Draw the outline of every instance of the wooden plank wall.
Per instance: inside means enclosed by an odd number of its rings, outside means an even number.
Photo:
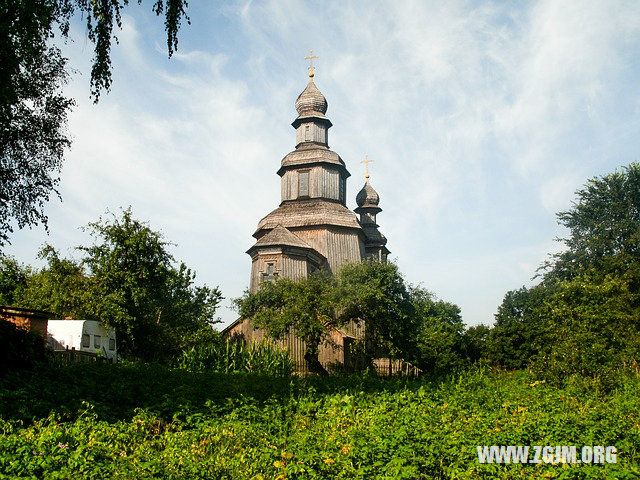
[[[309,198],[324,198],[340,200],[340,187],[339,189],[340,175],[338,170],[321,166],[313,166],[308,169],[309,173]],[[293,200],[298,198],[298,170],[289,170],[283,174],[281,181],[281,200]]]
[[[345,360],[344,341],[344,334],[356,339],[363,338],[365,330],[364,324],[351,322],[339,331],[334,331],[320,346],[319,359],[324,368],[331,372],[343,365]],[[306,346],[304,341],[297,337],[293,329],[286,338],[275,342],[278,346],[287,350],[295,364],[295,372],[303,375],[309,373],[304,358],[304,354]],[[374,366],[378,374],[382,376],[391,376],[402,375],[414,376],[420,373],[419,369],[401,359],[377,358],[374,362]],[[262,341],[267,338],[263,330],[253,328],[251,321],[246,319],[227,332],[228,338],[240,338],[248,344]]]

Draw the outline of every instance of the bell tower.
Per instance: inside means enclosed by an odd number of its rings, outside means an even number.
[[[283,158],[277,173],[281,178],[281,204],[260,221],[254,235],[256,242],[247,252],[252,257],[252,268],[250,291],[256,291],[260,282],[279,276],[294,279],[304,278],[316,269],[324,269],[334,273],[342,264],[360,262],[365,255],[365,242],[367,238],[355,213],[346,207],[346,181],[350,175],[342,158],[336,153],[329,149],[328,131],[332,124],[326,116],[328,106],[327,101],[314,82],[314,67],[310,66],[308,83],[295,102],[297,116],[292,124],[295,131],[295,148]],[[309,60],[317,57],[310,55]]]

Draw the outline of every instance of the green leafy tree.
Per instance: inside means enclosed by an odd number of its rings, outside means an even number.
[[[341,268],[337,277],[337,289],[335,297],[338,303],[339,313],[342,323],[350,321],[365,323],[365,355],[370,358],[389,355],[394,358],[414,359],[416,346],[415,336],[420,323],[415,307],[412,301],[412,295],[396,265],[392,263],[385,263],[374,261],[365,261],[360,263],[348,264]]]
[[[471,326],[463,332],[463,347],[464,357],[469,361],[473,363],[481,361],[487,361],[491,335],[492,328],[483,324]]]
[[[495,325],[490,335],[488,357],[494,363],[510,368],[518,369],[526,367],[531,359],[541,351],[550,342],[550,334],[549,311],[544,302],[550,297],[553,288],[540,284],[530,288],[523,287],[517,290],[507,292],[495,316]]]
[[[606,376],[621,369],[625,364],[636,365],[640,359],[640,292],[632,286],[632,275],[617,276],[594,270],[592,272],[584,273],[572,279],[559,282],[558,287],[546,302],[549,327],[546,344],[532,360],[532,367],[541,375],[556,381],[576,373],[588,376]]]
[[[30,268],[19,263],[15,258],[7,256],[0,255],[0,305],[15,306],[19,306],[20,299],[27,284],[27,280],[31,272]]]
[[[64,96],[61,89],[69,79],[67,60],[55,44],[56,36],[65,41],[69,33],[69,23],[74,14],[80,14],[85,21],[87,37],[95,46],[91,75],[91,93],[96,102],[102,91],[109,90],[111,83],[111,48],[114,26],[121,27],[121,12],[128,4],[127,0],[98,1],[74,0],[0,0],[0,112],[0,247],[7,243],[15,223],[20,228],[41,223],[46,227],[47,223],[44,206],[52,194],[58,195],[57,188],[64,152],[71,144],[66,128],[67,116],[75,101]],[[153,11],[158,15],[164,15],[169,57],[177,47],[177,34],[182,21],[186,18],[187,0],[157,0],[153,5]]]
[[[263,282],[255,294],[246,293],[240,298],[234,301],[241,316],[252,320],[255,328],[264,328],[270,337],[280,340],[292,332],[305,342],[305,361],[310,372],[326,375],[327,371],[321,364],[318,358],[320,344],[326,336],[329,328],[339,326],[340,322],[336,314],[335,291],[333,278],[321,272],[318,272],[297,282],[283,277],[271,282]]]
[[[52,312],[63,318],[68,317],[79,319],[93,318],[92,299],[93,279],[88,276],[81,262],[70,259],[61,258],[58,252],[51,245],[45,245],[40,251],[38,257],[47,261],[47,266],[39,270],[32,270],[26,280],[26,288],[22,289],[18,301],[19,306]]]
[[[416,337],[417,346],[415,360],[417,366],[426,372],[445,372],[461,366],[463,362],[463,338],[464,326],[459,307],[453,304],[437,300],[432,293],[422,288],[412,287],[410,290],[411,300],[419,322]]]
[[[96,241],[90,247],[79,247],[85,254],[83,261],[93,278],[92,305],[94,316],[115,328],[119,335],[119,345],[122,352],[129,357],[147,360],[162,360],[175,358],[189,338],[200,330],[210,328],[216,321],[213,316],[222,296],[218,289],[194,285],[195,274],[182,263],[176,267],[172,256],[167,250],[168,244],[159,233],[154,231],[146,224],[134,219],[131,210],[123,210],[121,218],[101,219],[88,225],[88,229]]]
[[[326,373],[318,360],[319,346],[333,328],[341,328],[351,323],[364,324],[364,336],[357,346],[365,365],[370,365],[374,358],[389,356],[415,362],[428,371],[444,370],[461,364],[462,320],[458,306],[437,300],[426,290],[407,286],[396,265],[372,261],[344,265],[334,277],[324,274],[316,274],[299,281],[281,278],[271,282],[263,282],[255,294],[247,293],[235,301],[241,316],[252,320],[254,327],[265,329],[271,338],[280,339],[293,333],[306,343],[305,359],[311,372]]]
[[[640,351],[639,333],[640,299],[640,165],[634,163],[610,174],[589,180],[584,187],[576,192],[577,198],[570,209],[558,214],[558,222],[569,229],[569,236],[562,240],[567,249],[555,255],[541,267],[544,273],[541,283],[529,289],[524,288],[507,294],[496,315],[496,324],[489,343],[489,356],[497,363],[514,368],[532,366],[542,375],[558,380],[569,374],[602,375],[626,362],[636,362]]]
[[[593,270],[620,275],[632,270],[637,272],[640,264],[640,165],[634,162],[628,166],[607,175],[589,180],[584,187],[576,192],[577,198],[571,209],[558,214],[559,223],[568,228],[570,232],[569,237],[561,240],[568,249],[552,257],[552,261],[544,264],[545,280],[568,279]]]

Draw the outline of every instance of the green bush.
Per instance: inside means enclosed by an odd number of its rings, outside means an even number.
[[[442,380],[418,379],[384,379],[358,376],[293,378],[191,372],[154,365],[93,365],[45,371],[43,375],[18,375],[0,381],[0,398],[29,397],[19,405],[30,413],[40,412],[30,421],[20,421],[6,409],[0,421],[0,478],[147,479],[443,479],[636,478],[640,473],[640,379],[637,374],[622,375],[618,386],[605,395],[591,379],[575,375],[562,387],[539,381],[524,372],[505,372],[476,368]],[[618,451],[616,464],[480,464],[477,459],[477,445],[614,445]],[[124,404],[129,413],[120,416]],[[73,400],[76,410],[68,410]]]

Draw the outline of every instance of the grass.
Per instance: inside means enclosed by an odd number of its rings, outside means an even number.
[[[640,474],[640,382],[637,376],[622,377],[617,386],[605,392],[596,381],[575,377],[560,387],[537,382],[525,372],[510,373],[477,368],[442,379],[386,379],[363,376],[316,378],[271,377],[243,374],[194,373],[153,365],[131,364],[84,364],[12,374],[0,380],[0,478],[243,479],[290,479],[575,478],[638,478]],[[570,464],[482,465],[477,462],[476,445],[616,445],[618,452],[617,464]]]

